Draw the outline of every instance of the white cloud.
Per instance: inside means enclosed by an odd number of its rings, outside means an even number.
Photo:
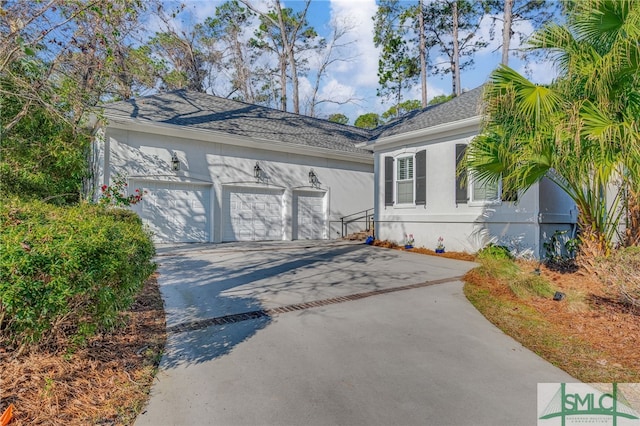
[[[334,79],[332,79],[323,86],[320,91],[319,99],[329,99],[333,100],[337,102],[345,102],[356,97],[356,93],[354,87],[343,84]]]
[[[224,2],[220,0],[189,0],[184,2],[185,6],[185,11],[188,11],[191,17],[193,23],[202,23],[209,17],[215,17],[215,11],[217,6],[221,5]]]
[[[372,17],[376,14],[377,6],[374,0],[330,0],[331,16],[334,20],[347,18],[354,28],[344,39],[355,41],[347,55],[357,59],[352,62],[342,62],[333,72],[341,73],[343,78],[349,84],[365,87],[374,88],[378,85],[377,68],[379,49],[374,46],[373,39],[373,22]]]
[[[427,83],[427,99],[428,101],[432,99],[437,96],[442,95],[448,94],[443,90],[432,83],[428,78]],[[404,99],[407,100],[414,99],[421,100],[422,94],[422,90],[421,85],[422,84],[418,83],[411,87]]]
[[[557,69],[555,67],[552,62],[544,59],[539,59],[535,61],[530,61],[525,65],[521,66],[517,71],[526,76],[533,82],[539,84],[550,84],[558,75]]]

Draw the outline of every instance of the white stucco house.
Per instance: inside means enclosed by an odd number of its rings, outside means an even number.
[[[371,138],[368,131],[308,117],[189,91],[176,91],[103,105],[102,126],[95,143],[93,153],[95,168],[94,192],[99,195],[99,186],[112,184],[118,174],[127,178],[129,191],[141,189],[147,192],[140,203],[133,206],[158,242],[210,242],[336,238],[342,234],[340,217],[373,208],[373,155],[369,149],[356,147]],[[351,223],[349,233],[365,227],[365,222]]]
[[[482,87],[467,92],[448,102],[410,113],[378,130],[367,146],[373,149],[375,160],[375,237],[402,243],[406,235],[412,234],[415,240],[414,246],[436,249],[439,237],[443,237],[446,250],[474,252],[491,242],[509,246],[512,250],[535,257],[544,257],[544,244],[555,231],[575,231],[577,210],[572,200],[549,180],[544,180],[524,193],[503,194],[500,186],[486,187],[469,176],[465,179],[456,175],[456,169],[467,145],[480,131],[482,118]]]
[[[344,233],[340,218],[373,209],[375,238],[403,244],[406,235],[412,234],[417,247],[435,248],[440,236],[447,250],[475,252],[490,242],[506,245],[517,252],[544,257],[544,244],[555,231],[574,231],[577,215],[575,204],[555,184],[545,180],[523,193],[503,195],[499,185],[490,188],[475,181],[471,175],[462,180],[455,172],[467,144],[480,132],[482,88],[476,88],[448,102],[414,111],[376,130],[366,130],[195,92],[176,91],[105,105],[103,109],[103,126],[94,146],[95,188],[111,183],[117,174],[128,177],[130,191],[140,187],[148,192],[141,203],[133,206],[160,242],[209,242],[337,238]],[[362,221],[350,224],[349,233],[370,225]]]

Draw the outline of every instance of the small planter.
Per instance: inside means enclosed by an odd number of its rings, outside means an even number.
[[[439,253],[445,253],[445,249],[443,248],[437,248],[435,249],[435,253],[441,254]]]
[[[413,245],[407,244],[403,247],[406,249],[412,249],[413,247]]]

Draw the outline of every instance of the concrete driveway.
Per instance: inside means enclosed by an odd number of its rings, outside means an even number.
[[[168,333],[167,349],[147,407],[137,420],[136,425],[536,425],[536,391],[538,382],[576,382],[573,378],[531,353],[485,320],[464,297],[460,277],[474,264],[345,242],[282,242],[268,243],[204,245],[160,248],[158,254],[160,283],[166,305]]]

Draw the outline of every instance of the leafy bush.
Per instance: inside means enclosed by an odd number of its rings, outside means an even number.
[[[596,268],[598,275],[603,282],[608,285],[614,296],[622,302],[640,309],[640,247],[635,246],[613,250],[609,258],[599,259]]]
[[[134,194],[128,195],[126,187],[128,186],[126,177],[118,173],[114,178],[114,182],[110,185],[101,185],[101,194],[98,202],[105,206],[127,207],[141,202],[143,197],[148,192],[142,190],[139,188],[135,189]]]
[[[2,132],[2,155],[0,155],[0,196],[17,196],[21,198],[49,199],[51,203],[62,204],[78,203],[82,189],[83,179],[87,178],[89,169],[87,161],[91,136],[86,132],[77,130],[64,119],[65,113],[61,111],[59,116],[41,107],[33,105],[28,114],[9,130]],[[4,130],[8,119],[18,114],[25,106],[19,97],[8,95],[18,90],[0,79],[0,88],[4,89],[0,118],[0,130]]]
[[[508,247],[502,245],[498,245],[491,243],[489,244],[480,250],[479,250],[477,254],[479,259],[484,259],[488,258],[495,259],[513,259],[514,257],[511,253]]]
[[[120,311],[129,307],[135,295],[155,268],[151,260],[155,249],[137,216],[132,212],[85,204],[69,207],[58,207],[35,201],[27,202],[11,199],[0,204],[0,338],[23,348],[33,344],[50,342],[60,336],[81,339],[98,329],[113,326]]]

